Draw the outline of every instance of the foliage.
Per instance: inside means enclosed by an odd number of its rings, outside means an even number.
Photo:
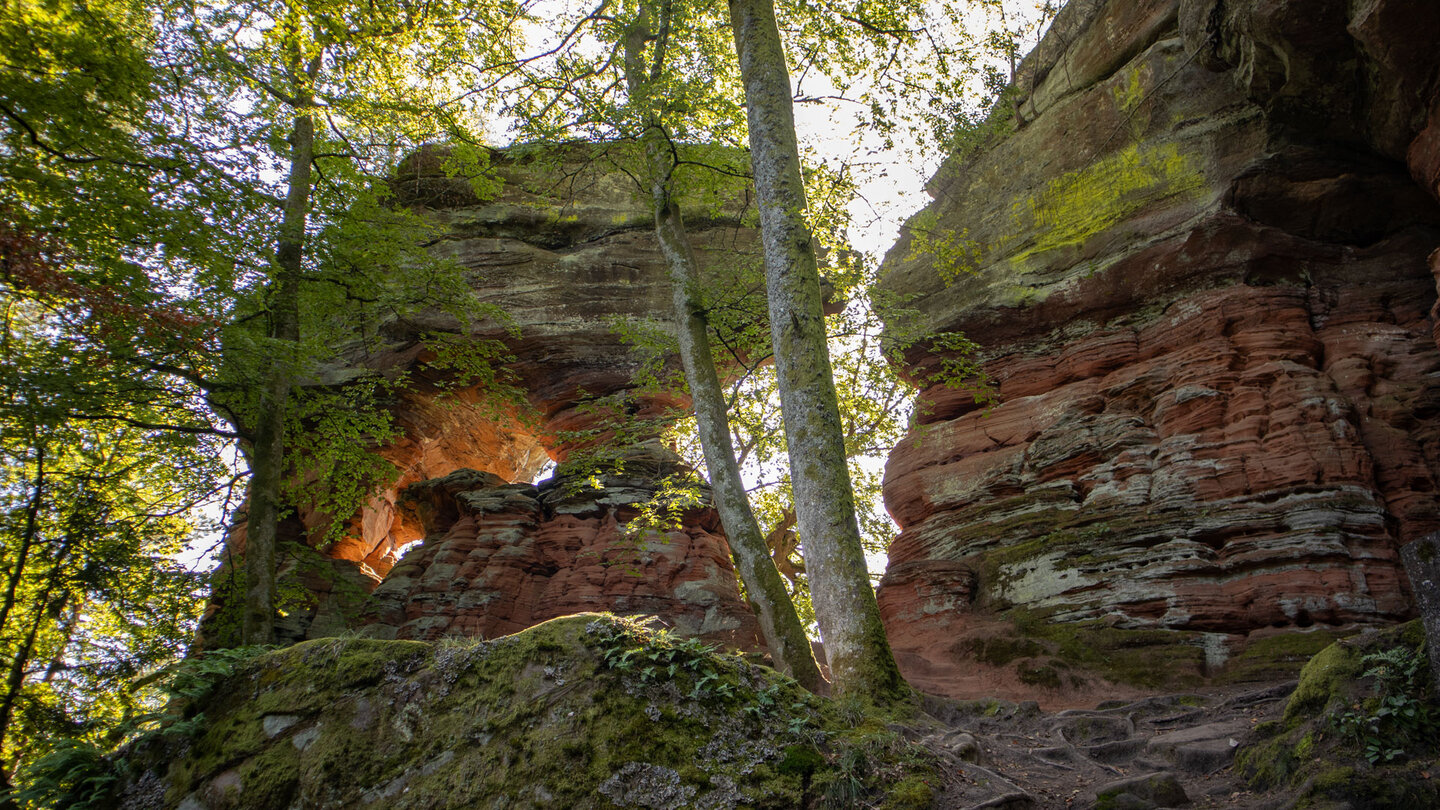
[[[1421,749],[1432,754],[1440,728],[1440,712],[1436,711],[1431,695],[1428,660],[1422,650],[1399,646],[1363,655],[1364,677],[1375,679],[1376,698],[1352,705],[1347,711],[1335,717],[1336,729],[1360,746],[1365,759],[1372,764],[1401,762]]]
[[[65,738],[58,742],[45,754],[28,765],[17,780],[23,786],[10,798],[20,806],[26,808],[64,808],[68,810],[107,810],[115,806],[115,792],[121,779],[116,763],[107,760],[105,750],[91,743]]]
[[[758,686],[748,683],[746,676],[752,666],[737,655],[720,653],[717,647],[693,637],[683,637],[658,624],[657,617],[630,618],[611,617],[606,621],[593,622],[586,630],[595,640],[603,662],[607,668],[622,675],[637,677],[642,684],[676,683],[689,699],[717,703],[739,703],[739,715],[759,724],[772,721],[778,715],[786,717],[786,730],[798,740],[808,739],[807,733],[817,720],[806,701],[784,701],[785,694],[793,691],[794,681],[780,676],[781,680]]]
[[[43,755],[27,763],[18,774],[18,788],[10,798],[23,808],[62,808],[80,810],[106,810],[115,806],[115,791],[130,773],[127,760],[113,755],[107,746],[85,739],[61,738],[48,744]],[[202,712],[185,718],[185,710],[210,697],[220,682],[234,674],[236,668],[273,648],[251,647],[211,651],[168,665],[125,685],[126,690],[138,694],[152,689],[164,700],[162,708],[137,717],[127,718],[116,728],[110,744],[144,734],[193,736],[205,722]]]
[[[733,695],[736,686],[721,679],[726,669],[716,655],[716,648],[696,638],[679,636],[666,628],[651,628],[642,620],[618,619],[611,623],[596,626],[595,636],[604,662],[609,669],[638,677],[642,683],[654,683],[684,675],[690,682],[689,696],[698,699],[727,699]]]
[[[1383,808],[1433,807],[1440,795],[1431,777],[1436,763],[1436,701],[1427,681],[1421,622],[1417,619],[1407,624],[1357,636],[1334,643],[1312,658],[1302,671],[1299,684],[1287,704],[1282,720],[1262,724],[1236,755],[1236,769],[1255,789],[1294,787],[1298,806],[1317,806],[1333,804]]]
[[[0,338],[0,522],[0,646],[5,674],[0,684],[0,726],[8,762],[33,755],[47,740],[69,736],[98,742],[114,737],[116,724],[138,711],[137,697],[122,685],[137,673],[180,655],[199,609],[203,580],[174,559],[204,520],[193,510],[219,492],[229,477],[217,437],[155,427],[173,416],[163,395],[155,402],[125,394],[164,391],[164,382],[108,364],[92,345],[65,339],[44,302],[10,298]]]
[[[183,204],[196,201],[172,184],[187,170],[170,138],[150,137],[149,123],[166,112],[162,84],[150,58],[160,45],[145,5],[114,0],[81,5],[13,2],[0,15],[0,109],[6,124],[0,132],[0,246],[0,306],[0,633],[5,674],[0,684],[0,736],[6,774],[57,739],[78,738],[75,748],[57,752],[51,763],[80,775],[87,760],[84,745],[113,741],[120,725],[142,708],[143,699],[124,686],[129,677],[179,655],[199,607],[201,580],[173,558],[204,522],[194,509],[219,495],[231,477],[224,463],[225,438],[206,408],[195,379],[163,370],[190,357],[216,330],[203,309],[181,304],[164,261],[203,254],[207,249],[186,233],[198,216]],[[89,783],[77,777],[72,786],[83,792]]]

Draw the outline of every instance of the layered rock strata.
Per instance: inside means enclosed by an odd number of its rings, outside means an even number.
[[[493,473],[508,481],[529,481],[549,459],[564,460],[573,448],[638,443],[655,434],[685,398],[648,382],[644,371],[658,360],[644,347],[648,333],[666,332],[671,304],[669,274],[653,232],[653,215],[638,187],[620,166],[626,158],[621,146],[600,144],[493,153],[490,168],[500,188],[482,199],[464,177],[451,177],[445,148],[427,147],[403,163],[393,183],[397,200],[418,210],[439,232],[432,251],[462,266],[481,311],[467,324],[438,307],[376,325],[380,349],[372,342],[349,353],[348,364],[328,370],[329,379],[341,383],[358,369],[410,374],[411,385],[391,411],[402,436],[378,450],[398,468],[398,479],[369,508],[337,556],[363,562],[381,577],[395,561],[394,551],[422,535],[394,509],[396,495],[411,484],[465,468]],[[745,306],[756,294],[742,279],[759,261],[757,234],[749,224],[749,188],[739,182],[697,190],[685,197],[684,213],[698,260],[711,283],[716,304]],[[496,380],[456,387],[451,372],[434,365],[436,336],[470,342],[492,341],[506,356]],[[613,427],[622,422],[635,432],[617,438]],[[661,366],[679,361],[661,356]]]
[[[1097,632],[1120,645],[1165,647],[1180,668],[1213,675],[1251,642],[1276,633],[1391,621],[1411,614],[1398,546],[1440,527],[1435,485],[1440,477],[1440,362],[1429,313],[1437,295],[1426,259],[1440,244],[1434,161],[1440,6],[1417,0],[1291,4],[1268,0],[1073,0],[1023,67],[1016,100],[931,180],[935,204],[914,219],[885,262],[883,285],[912,299],[927,333],[958,329],[979,343],[1000,404],[984,411],[965,393],[933,387],[922,394],[917,429],[890,455],[885,500],[901,529],[879,594],[888,630],[913,683],[956,694],[986,687],[972,675],[988,638],[1043,623],[1046,642],[996,664],[1010,673],[1065,648],[1058,626]],[[918,349],[907,356],[908,372],[922,380],[942,359]],[[1108,631],[1134,629],[1130,642]]]
[[[598,490],[587,475],[557,475],[536,485],[510,484],[491,474],[465,470],[410,486],[401,497],[402,509],[425,527],[427,540],[404,555],[366,602],[361,621],[369,636],[422,640],[451,636],[490,638],[515,632],[546,620],[591,609],[626,615],[657,615],[678,632],[741,648],[759,647],[757,622],[741,597],[716,512],[707,506],[685,509],[665,531],[628,533],[626,525],[660,494],[658,482],[678,466],[658,452],[647,459],[631,455],[624,473],[605,476]]]
[[[406,386],[389,408],[399,435],[375,450],[395,467],[395,478],[349,521],[343,539],[321,548],[319,529],[330,516],[300,509],[281,531],[300,552],[289,556],[281,575],[300,596],[290,599],[278,631],[283,640],[313,639],[364,623],[372,635],[427,639],[446,634],[497,636],[579,609],[658,614],[679,629],[727,644],[755,646],[754,620],[739,594],[718,520],[708,506],[688,510],[669,534],[631,540],[625,525],[677,469],[675,458],[656,448],[652,440],[686,403],[684,396],[654,383],[654,367],[675,367],[676,358],[638,347],[667,331],[672,292],[646,197],[622,168],[625,146],[597,144],[492,153],[492,188],[478,193],[470,181],[448,171],[449,150],[428,146],[402,164],[393,185],[397,202],[417,209],[436,229],[431,251],[460,265],[481,309],[466,321],[441,306],[374,324],[371,338],[344,351],[344,360],[322,371],[320,385],[341,386],[361,374],[405,375]],[[740,181],[689,190],[683,210],[713,304],[748,307],[758,291],[745,277],[760,262],[746,184]],[[489,346],[498,358],[491,375],[461,383],[437,353],[446,342]],[[578,451],[594,464],[577,478],[595,478],[593,487],[564,476],[529,485],[547,461],[564,461]],[[243,551],[243,523],[232,533],[231,550]]]

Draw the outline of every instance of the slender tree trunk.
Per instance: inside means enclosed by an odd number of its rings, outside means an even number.
[[[43,441],[36,444],[36,469],[30,502],[26,508],[25,526],[14,565],[7,580],[3,602],[0,602],[0,637],[4,634],[10,615],[16,604],[19,584],[23,578],[29,555],[38,537],[38,520],[45,487],[45,471],[46,447]]]
[[[14,566],[7,580],[4,598],[0,606],[0,635],[4,635],[16,606],[19,585],[24,576],[30,552],[38,539],[39,517],[45,486],[45,444],[38,441],[36,467],[31,498],[26,510],[25,526]],[[6,679],[6,692],[0,699],[0,757],[4,756],[9,736],[9,727],[16,694],[23,680],[24,667],[28,665],[29,655],[28,648],[34,645],[34,631],[17,645]],[[10,773],[0,770],[0,810],[9,810],[18,806],[8,797],[12,787]],[[36,611],[43,617],[43,606]]]
[[[793,118],[790,82],[771,0],[730,0],[729,9],[745,94],[750,143],[765,255],[767,292],[778,387],[786,433],[795,505],[812,597],[836,692],[882,700],[897,699],[909,693],[891,653],[868,574],[858,527],[826,337],[816,254],[804,219],[806,203]]]
[[[246,593],[243,615],[242,643],[248,645],[273,643],[276,602],[277,531],[281,514],[285,465],[285,427],[296,352],[274,358],[266,381],[249,454],[251,471],[245,547]],[[311,189],[311,164],[313,156],[314,126],[307,99],[301,99],[293,125],[287,195],[273,269],[270,303],[270,337],[280,346],[297,349],[300,337],[298,302]]]
[[[52,587],[47,589],[36,608],[36,612],[25,637],[10,663],[6,677],[4,694],[0,696],[0,742],[8,737],[9,728],[20,691],[24,684],[26,671],[31,662],[39,630],[44,623],[47,612],[57,608],[49,603]]]
[[[715,503],[741,578],[777,667],[814,693],[827,688],[791,599],[769,554],[740,475],[731,440],[725,399],[714,363],[701,298],[698,265],[677,204],[671,197],[669,179],[674,165],[656,115],[651,114],[642,140],[649,171],[657,236],[673,282],[673,308],[682,363],[692,399]],[[649,35],[644,20],[629,31],[625,44],[627,82],[632,99],[644,98],[647,85],[659,78],[662,72],[668,13],[662,12],[660,38],[648,78],[644,69],[643,46]]]
[[[31,661],[39,632],[48,614],[54,613],[57,617],[70,596],[63,592],[56,598],[54,594],[59,586],[64,564],[74,546],[74,538],[67,537],[60,541],[43,588],[36,600],[35,613],[23,640],[19,644],[9,664],[5,679],[3,694],[0,694],[0,762],[9,756],[6,745],[18,698],[25,681],[26,671]],[[0,778],[0,790],[8,791],[11,786],[8,770]],[[0,801],[0,810],[15,806],[6,795],[5,801]]]

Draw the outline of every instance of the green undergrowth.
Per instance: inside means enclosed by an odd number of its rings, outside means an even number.
[[[1227,662],[1225,669],[1216,679],[1219,683],[1232,684],[1269,682],[1294,678],[1308,661],[1347,634],[1341,631],[1313,628],[1308,631],[1285,632],[1249,641],[1245,648]]]
[[[1020,674],[1047,666],[1053,669],[1072,671],[1063,680],[1077,686],[1087,678],[1098,677],[1112,682],[1150,688],[1183,689],[1195,686],[1202,682],[1204,651],[1197,643],[1198,633],[1163,629],[1120,629],[1100,620],[1069,622],[1051,621],[1051,611],[1015,608],[1005,612],[1015,627],[1018,638],[1009,648],[1013,650],[1044,649],[1048,658],[1033,657],[1019,659]],[[987,646],[1003,649],[997,642]]]
[[[1303,669],[1281,719],[1262,725],[1236,756],[1236,767],[1252,788],[1296,794],[1296,808],[1364,807],[1384,809],[1440,806],[1440,753],[1440,705],[1431,685],[1421,626],[1417,622],[1336,642],[1315,655]]]
[[[211,698],[188,709],[204,720],[191,736],[156,736],[139,742],[125,757],[127,775],[115,797],[150,796],[127,807],[282,810],[286,808],[655,807],[737,808],[858,807],[928,807],[937,776],[932,758],[891,729],[912,707],[883,711],[867,704],[818,698],[775,671],[635,620],[581,613],[494,640],[456,640],[433,643],[342,638],[306,642],[259,657],[219,683]]]

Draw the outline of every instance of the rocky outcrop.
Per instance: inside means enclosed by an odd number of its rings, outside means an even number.
[[[392,411],[400,436],[378,450],[397,467],[398,479],[369,507],[338,556],[362,561],[382,577],[395,562],[395,550],[421,537],[395,510],[395,497],[409,485],[466,468],[493,473],[510,482],[528,482],[549,459],[563,460],[574,446],[638,443],[660,431],[661,423],[645,429],[645,420],[664,421],[685,398],[647,382],[641,370],[655,359],[642,349],[647,329],[664,332],[671,308],[669,275],[653,233],[653,215],[630,176],[623,171],[624,146],[597,144],[491,153],[491,169],[501,186],[482,200],[466,178],[449,176],[445,148],[427,147],[403,163],[393,183],[397,200],[420,211],[440,235],[432,251],[461,265],[481,309],[467,324],[439,306],[376,325],[377,339],[349,352],[348,364],[329,369],[328,379],[341,383],[358,369],[410,374],[411,383]],[[683,210],[698,258],[714,285],[716,300],[737,303],[755,294],[741,282],[746,266],[759,265],[757,235],[749,224],[749,188],[742,182],[692,191]],[[455,386],[454,371],[436,365],[436,336],[475,344],[489,341],[500,358],[497,377]],[[633,432],[616,440],[614,429],[617,415]]]
[[[914,683],[958,694],[1045,668],[1066,648],[1063,626],[1128,650],[1150,649],[1191,675],[1222,673],[1226,659],[1276,633],[1389,622],[1412,613],[1397,555],[1399,545],[1440,527],[1440,390],[1433,384],[1440,365],[1430,314],[1436,288],[1426,259],[1440,244],[1434,161],[1440,7],[1417,0],[1291,4],[1270,0],[1072,0],[1021,71],[1017,99],[931,180],[935,204],[914,219],[885,262],[883,286],[910,296],[927,332],[958,330],[979,343],[1000,404],[983,411],[964,393],[933,387],[922,394],[917,429],[890,455],[885,503],[901,526],[879,596],[893,644]],[[974,652],[1017,628],[1035,641],[1027,654],[987,669]],[[919,348],[907,356],[908,372],[921,380],[942,359]],[[1012,694],[1044,693],[1036,680]]]
[[[679,467],[658,453],[649,458],[631,456],[623,473],[605,475],[598,489],[588,475],[556,475],[536,485],[508,484],[494,475],[465,470],[410,486],[401,498],[402,508],[424,527],[428,540],[406,553],[367,600],[361,620],[367,635],[428,641],[445,636],[492,638],[518,631],[549,619],[598,609],[624,615],[657,615],[679,632],[737,648],[760,647],[756,620],[740,595],[716,511],[708,506],[684,509],[665,532],[627,533],[627,524],[661,494],[658,483]]]
[[[815,806],[827,793],[851,802],[908,810],[957,804],[931,804],[947,777],[947,762],[890,731],[893,719],[866,707],[841,707],[804,691],[796,682],[738,656],[716,653],[677,636],[607,616],[584,614],[548,622],[498,640],[454,639],[436,643],[348,638],[313,640],[242,662],[226,673],[215,661],[188,675],[186,700],[169,703],[163,729],[130,743],[117,757],[67,772],[93,778],[71,791],[93,806],[143,810],[356,810],[452,810],[505,807],[599,810],[606,808],[793,808]]]
[[[674,531],[631,534],[626,525],[679,468],[678,459],[652,441],[688,403],[684,395],[656,383],[656,373],[679,363],[663,349],[671,305],[669,275],[653,233],[653,214],[622,163],[632,157],[621,143],[509,150],[490,154],[493,186],[478,193],[468,178],[449,173],[449,150],[427,146],[402,164],[393,183],[396,201],[420,212],[436,229],[432,252],[460,266],[480,308],[468,317],[442,305],[373,324],[370,339],[342,349],[342,360],[322,370],[317,384],[338,387],[366,372],[406,380],[390,407],[396,434],[374,450],[394,466],[394,478],[352,519],[339,542],[321,544],[328,515],[303,509],[281,529],[294,548],[281,572],[289,593],[278,635],[289,642],[364,626],[373,636],[426,639],[452,634],[494,637],[567,613],[590,610],[659,615],[680,630],[737,647],[756,647],[755,622],[738,589],[715,511],[704,505],[682,510]],[[746,183],[686,189],[684,214],[715,305],[748,307],[758,292],[745,275],[759,260]],[[446,344],[486,348],[494,362],[466,378],[443,354]],[[530,485],[543,464],[569,459],[582,450],[589,466]],[[213,609],[205,635],[223,644],[220,613]],[[712,149],[704,158],[712,165],[744,156]],[[214,605],[225,603],[229,566],[221,571]],[[231,534],[231,549],[243,552],[243,523]]]

